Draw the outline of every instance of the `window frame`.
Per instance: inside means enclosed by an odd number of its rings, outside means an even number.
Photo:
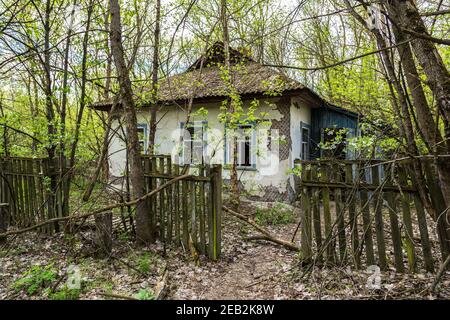
[[[201,138],[197,140],[190,139],[191,143],[191,149],[190,151],[191,157],[189,165],[197,165],[205,163],[205,157],[207,150],[207,126],[208,122],[205,120],[200,121],[189,121],[188,124],[194,128],[194,136],[196,128],[201,128]],[[193,151],[193,145],[192,141],[200,141],[202,146],[201,161],[200,163],[196,163],[192,161]],[[180,161],[180,165],[185,165],[185,139],[184,141],[185,126],[186,122],[180,122],[181,134],[183,138],[183,142],[181,147],[180,158],[179,156]]]
[[[301,121],[300,124],[300,159],[303,160],[310,160],[310,151],[311,131],[311,126],[308,124]],[[308,138],[306,142],[305,143],[303,140],[303,131],[304,129],[308,131]],[[306,158],[303,152],[303,145],[306,143],[307,145],[307,151]]]
[[[246,170],[256,170],[256,142],[256,122],[253,121],[245,124],[238,124],[238,131],[242,125],[242,127],[250,126],[251,133],[247,136],[250,136],[250,145],[249,149],[250,155],[249,160],[250,158],[250,165],[237,165],[237,169]],[[229,139],[227,139],[227,127],[225,123],[224,130],[224,162],[228,165],[232,164],[230,159],[231,151],[230,149],[231,147]]]
[[[138,139],[139,137],[139,129],[143,129],[144,133],[143,140],[139,139],[139,146],[141,143],[142,140],[143,142],[143,149],[144,147],[142,154],[147,154],[148,152],[148,124],[144,123],[138,123],[136,127],[138,131]]]

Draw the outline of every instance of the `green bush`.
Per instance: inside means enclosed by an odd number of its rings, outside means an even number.
[[[147,252],[146,252],[140,256],[137,260],[137,267],[139,271],[143,274],[150,274],[152,270],[152,268],[156,263],[154,255]]]
[[[257,208],[256,213],[255,219],[258,224],[263,225],[275,225],[286,224],[295,222],[295,218],[293,212],[281,203],[276,203],[271,207],[267,209],[263,209]]]
[[[137,293],[132,296],[140,300],[154,300],[155,297],[153,292],[150,290],[146,289],[142,289]]]
[[[21,278],[20,278],[14,282],[13,286],[16,291],[25,291],[28,295],[32,295],[39,292],[49,286],[57,277],[57,273],[53,267],[53,264],[45,266],[41,266],[37,265],[33,266],[23,274]]]
[[[64,284],[63,288],[49,295],[49,298],[53,300],[76,300],[79,298],[80,290],[78,289],[70,289],[65,285]]]

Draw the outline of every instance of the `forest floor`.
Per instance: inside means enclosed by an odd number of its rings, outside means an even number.
[[[198,266],[192,261],[190,253],[184,252],[181,248],[168,250],[164,256],[162,244],[158,243],[147,248],[138,248],[123,235],[116,236],[113,252],[110,259],[96,259],[92,257],[92,231],[88,229],[78,233],[76,237],[68,238],[60,234],[50,237],[29,233],[10,238],[7,245],[0,245],[0,299],[121,299],[126,298],[153,299],[156,286],[161,286],[165,269],[169,278],[164,283],[168,289],[167,299],[450,299],[450,272],[444,274],[436,294],[432,295],[429,289],[435,277],[430,273],[398,274],[393,270],[382,272],[380,288],[372,289],[366,287],[371,273],[364,270],[354,270],[350,268],[314,268],[308,277],[303,277],[297,253],[268,242],[245,240],[255,231],[233,217],[224,213],[223,226],[223,246],[221,259],[215,262],[202,257]],[[297,224],[293,221],[278,225],[265,227],[278,237],[290,241]],[[74,291],[67,286],[68,272],[75,265],[81,276],[81,289]],[[245,207],[248,214],[254,214],[254,208]]]

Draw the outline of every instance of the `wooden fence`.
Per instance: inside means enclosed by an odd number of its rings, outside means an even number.
[[[142,156],[147,190],[151,191],[172,179],[182,174],[191,174],[189,178],[177,182],[147,200],[150,211],[151,222],[158,230],[159,239],[165,244],[183,245],[186,249],[194,246],[199,253],[207,255],[210,259],[216,259],[220,256],[221,248],[222,187],[222,165],[180,166],[172,163],[170,156],[166,155]]]
[[[172,164],[170,155],[156,155],[154,156],[142,156],[147,193],[154,190],[174,178],[183,174],[189,174],[188,178],[176,182],[147,199],[153,230],[157,230],[157,237],[166,245],[181,245],[188,249],[195,247],[198,252],[206,255],[212,259],[216,259],[220,256],[221,248],[222,185],[221,173],[223,168],[219,165],[181,166]],[[28,227],[53,218],[67,215],[65,209],[63,195],[67,182],[65,171],[50,167],[48,159],[44,158],[35,159],[29,158],[0,158],[0,204],[8,204],[7,224],[14,225],[18,227]],[[44,226],[39,231],[49,233],[59,230],[57,223]],[[121,214],[122,220],[125,221],[125,215]]]
[[[405,272],[405,261],[409,271],[413,272],[423,267],[427,271],[434,272],[433,250],[437,250],[430,239],[432,222],[425,213],[423,206],[414,186],[414,182],[408,170],[408,163],[383,163],[374,160],[366,161],[322,161],[296,161],[296,169],[300,178],[297,185],[301,202],[301,243],[302,255],[305,260],[331,264],[352,262],[358,269],[363,265],[377,265],[383,270],[387,270],[392,264],[398,272]]]
[[[67,182],[65,169],[61,171],[58,167],[51,166],[48,158],[37,158],[9,157],[7,158],[0,158],[0,202],[8,204],[8,212],[7,223],[19,227],[28,227],[52,218],[66,216],[68,208],[64,206],[63,191]],[[40,229],[41,232],[50,233],[58,230],[58,224],[49,224]]]

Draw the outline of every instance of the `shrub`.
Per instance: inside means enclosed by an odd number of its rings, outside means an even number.
[[[137,267],[139,271],[143,274],[148,274],[151,272],[152,268],[155,264],[156,263],[155,260],[154,256],[150,254],[147,252],[146,251],[143,255],[138,258],[137,263]]]
[[[275,203],[273,206],[267,209],[263,209],[257,208],[256,213],[255,219],[258,224],[263,225],[273,225],[286,224],[295,222],[295,220],[293,212],[281,203]]]
[[[49,295],[49,298],[53,300],[76,300],[79,298],[80,290],[78,289],[69,289],[66,284],[65,286],[64,284],[63,288]]]
[[[153,292],[150,290],[146,289],[142,289],[136,294],[132,296],[140,300],[154,300],[155,297]]]
[[[25,291],[28,295],[32,295],[36,293],[49,286],[52,282],[56,280],[57,274],[52,264],[45,266],[41,266],[37,265],[33,266],[23,274],[23,276],[14,282],[13,286],[16,291]]]

